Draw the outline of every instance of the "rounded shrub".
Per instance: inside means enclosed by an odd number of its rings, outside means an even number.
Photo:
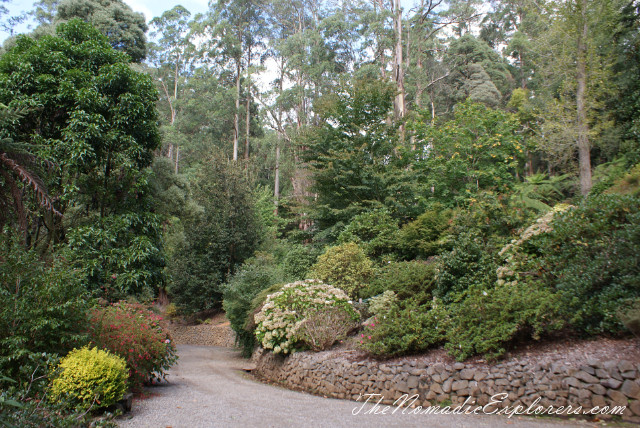
[[[52,381],[50,390],[51,398],[55,401],[68,400],[81,409],[107,407],[115,403],[122,398],[127,389],[127,368],[125,359],[94,347],[90,349],[85,347],[80,349],[75,349],[62,359],[58,366],[59,373]]]
[[[177,356],[175,347],[168,332],[162,323],[162,318],[139,304],[120,302],[109,306],[93,310],[89,322],[89,333],[92,343],[103,349],[106,349],[124,358],[128,367],[130,386],[135,390],[140,389],[144,383],[159,379],[163,379],[166,375],[165,371],[177,361]]]
[[[356,298],[360,297],[360,292],[369,282],[373,276],[374,271],[372,262],[357,244],[353,243],[346,243],[338,246],[331,247],[323,254],[319,257],[317,263],[311,268],[311,274],[315,277],[327,283],[330,283],[343,290],[352,298]]]
[[[339,243],[353,242],[359,244],[367,256],[373,258],[378,259],[384,255],[389,254],[394,252],[396,245],[396,234],[398,231],[398,226],[397,221],[392,218],[390,213],[385,209],[377,209],[356,215],[341,233],[338,238]]]
[[[450,238],[446,232],[450,226],[453,216],[453,211],[449,209],[445,209],[441,205],[436,203],[432,208],[421,215],[416,219],[404,225],[398,234],[398,245],[401,250],[402,256],[408,259],[417,258],[426,259],[431,256],[437,255],[451,247]]]
[[[632,196],[601,195],[589,198],[580,206],[560,212],[553,219],[551,231],[534,236],[529,240],[530,252],[538,257],[527,268],[539,274],[547,286],[555,290],[571,325],[578,330],[586,334],[619,333],[625,329],[617,314],[620,308],[628,302],[640,298],[640,199]]]
[[[366,288],[361,293],[361,297],[366,298],[372,297],[383,293],[388,290],[393,291],[400,300],[411,299],[421,303],[425,303],[431,299],[433,290],[435,283],[436,267],[435,263],[429,263],[422,261],[410,261],[406,262],[399,262],[386,264],[376,272],[376,276]]]
[[[444,341],[449,322],[449,318],[446,308],[438,300],[419,306],[415,301],[406,300],[391,304],[386,310],[377,313],[375,317],[365,326],[360,342],[361,346],[371,354],[380,357],[394,357],[422,352],[438,345]]]
[[[265,349],[272,349],[274,353],[290,353],[306,345],[315,350],[325,349],[352,330],[359,318],[359,314],[353,307],[351,302],[344,291],[317,280],[305,280],[284,285],[281,290],[267,296],[265,303],[261,310],[255,317],[256,325],[256,337]]]

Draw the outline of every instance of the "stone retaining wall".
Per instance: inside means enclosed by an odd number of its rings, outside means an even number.
[[[505,398],[498,407],[523,405],[525,409],[537,400],[537,405],[555,408],[571,405],[573,409],[581,405],[584,410],[607,406],[627,406],[622,419],[632,422],[640,422],[640,366],[627,361],[608,361],[590,360],[583,364],[574,366],[565,362],[532,363],[525,360],[515,360],[495,364],[461,363],[450,364],[436,363],[430,365],[419,361],[382,362],[370,360],[353,360],[347,355],[328,351],[317,353],[306,352],[294,354],[286,358],[260,349],[254,355],[255,373],[257,377],[294,389],[298,389],[330,397],[363,401],[359,394],[382,394],[384,404],[392,404],[404,394],[419,396],[415,404],[425,407],[439,403],[457,405],[465,403],[483,406],[489,403],[495,394],[503,393]],[[380,396],[374,396],[371,401],[377,402]],[[605,414],[598,419],[609,419]]]
[[[169,331],[175,343],[180,344],[204,346],[235,347],[235,334],[227,322],[219,325],[213,325],[203,324],[190,326],[171,323],[169,326]]]

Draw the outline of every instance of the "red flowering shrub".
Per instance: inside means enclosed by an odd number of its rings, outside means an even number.
[[[135,303],[119,302],[103,308],[94,309],[90,314],[89,331],[90,338],[95,345],[118,355],[125,359],[129,372],[129,382],[132,389],[137,390],[141,388],[144,383],[166,378],[165,371],[177,361],[176,349],[160,317],[140,304]]]

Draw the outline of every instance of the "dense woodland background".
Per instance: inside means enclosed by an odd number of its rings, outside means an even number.
[[[17,377],[20,365],[42,353],[58,353],[82,336],[82,311],[98,298],[104,303],[122,299],[155,300],[172,313],[190,314],[224,308],[247,351],[255,345],[253,315],[272,286],[313,276],[345,288],[356,301],[386,294],[385,320],[365,348],[379,356],[417,352],[444,344],[457,359],[480,353],[496,356],[521,339],[628,333],[640,292],[640,221],[638,193],[640,150],[640,3],[634,0],[583,0],[423,1],[410,5],[394,1],[235,0],[212,2],[208,13],[195,15],[179,5],[148,22],[119,0],[41,0],[26,17],[2,17],[5,29],[26,18],[38,23],[31,33],[6,39],[0,55],[0,198],[2,305],[0,366]]]

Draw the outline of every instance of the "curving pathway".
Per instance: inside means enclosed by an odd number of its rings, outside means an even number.
[[[568,421],[547,418],[543,419],[481,415],[427,415],[403,414],[399,411],[392,415],[364,414],[372,408],[352,401],[323,398],[257,382],[240,369],[248,362],[241,358],[239,352],[230,348],[178,345],[179,363],[169,373],[169,382],[159,386],[148,388],[148,398],[134,401],[132,412],[116,422],[123,428],[150,428],[247,427],[272,427],[276,428],[296,427],[356,427],[375,428],[379,427],[482,428],[516,427],[529,428],[561,428],[598,426],[584,421]]]

